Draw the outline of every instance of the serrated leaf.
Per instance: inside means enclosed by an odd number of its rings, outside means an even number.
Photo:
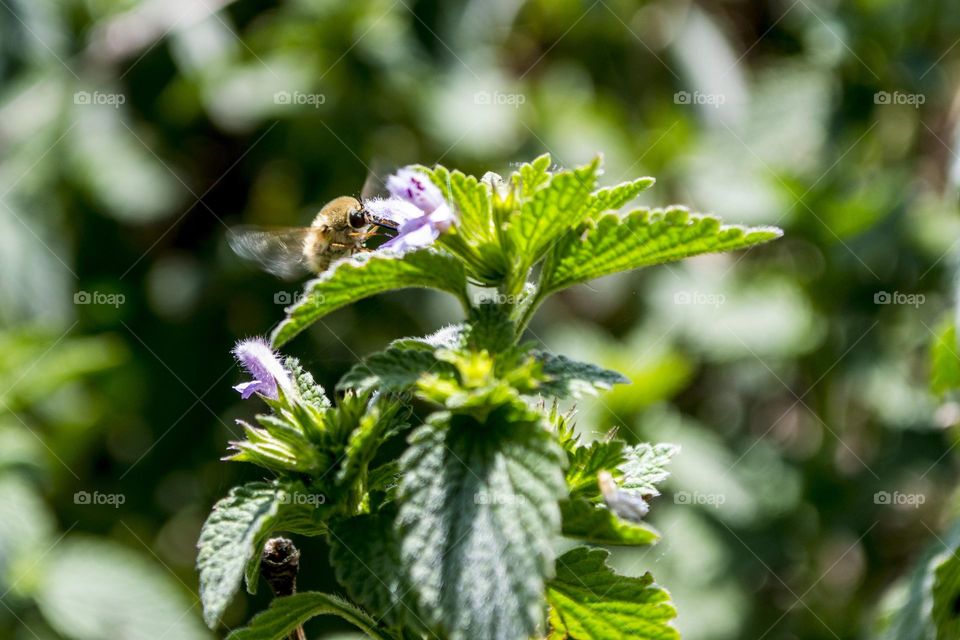
[[[394,530],[394,519],[385,513],[361,515],[341,522],[331,528],[330,545],[330,561],[339,584],[343,586],[351,599],[362,606],[377,618],[391,624],[400,624],[404,619],[416,621],[416,615],[408,601],[412,599],[412,593],[402,570],[399,541]]]
[[[77,640],[103,640],[107,638],[122,638],[126,640],[156,640],[160,638],[175,638],[179,640],[197,640],[210,638],[181,586],[149,557],[113,543],[89,538],[67,538],[45,558],[43,576],[34,596],[47,622],[63,636]]]
[[[305,592],[274,599],[268,609],[256,615],[248,626],[230,633],[227,640],[285,640],[297,627],[313,617],[324,615],[335,615],[345,620],[375,639],[387,640],[388,636],[384,634],[378,629],[376,621],[357,607],[337,596],[316,592]]]
[[[960,357],[955,324],[951,321],[940,328],[931,347],[931,387],[934,393],[942,394],[948,391],[960,388]]]
[[[597,476],[601,471],[616,473],[624,458],[625,443],[620,440],[593,441],[588,445],[579,445],[573,450],[568,452],[569,463],[566,476],[568,487],[571,495],[575,496],[582,493],[591,497],[599,495]]]
[[[432,170],[425,168],[425,172],[440,189],[446,199],[454,203],[458,215],[457,230],[468,242],[475,243],[491,242],[497,237],[492,215],[490,187],[473,176],[469,176],[457,170],[449,171],[444,167],[438,166]]]
[[[629,380],[623,374],[588,363],[577,361],[558,354],[540,351],[536,351],[532,354],[543,366],[543,372],[549,379],[538,388],[541,393],[559,397],[580,396],[586,394],[594,394],[598,390],[606,390],[612,388],[616,384],[629,384]]]
[[[311,373],[304,369],[296,358],[289,357],[284,360],[284,367],[290,374],[296,388],[299,393],[301,401],[312,405],[318,409],[326,409],[331,407],[330,401],[326,396],[324,388],[320,385],[316,383]]]
[[[532,266],[544,256],[553,243],[571,228],[577,227],[588,215],[587,202],[596,183],[600,162],[599,156],[589,164],[570,171],[564,171],[553,174],[548,184],[538,189],[522,205],[518,214],[511,219],[509,225],[510,237],[523,265]]]
[[[367,357],[364,361],[353,366],[341,379],[337,385],[338,390],[354,389],[359,393],[375,390],[383,392],[401,392],[409,390],[414,387],[422,376],[428,373],[453,375],[453,367],[448,363],[438,360],[432,351],[400,348],[390,348]]]
[[[512,177],[514,185],[518,190],[521,198],[525,199],[530,197],[540,188],[549,182],[551,175],[549,170],[551,165],[551,157],[549,153],[545,153],[535,159],[531,162],[522,164],[517,171]]]
[[[275,485],[259,482],[234,487],[225,498],[218,502],[204,524],[199,538],[197,564],[200,580],[200,593],[204,618],[208,626],[213,628],[236,592],[248,562],[258,553],[275,522],[280,504],[279,490]]]
[[[588,217],[594,217],[605,212],[618,210],[634,199],[641,193],[655,184],[655,179],[651,177],[642,177],[635,180],[600,189],[591,195],[587,204],[588,210]]]
[[[679,640],[679,632],[669,623],[677,615],[667,592],[654,583],[649,573],[639,578],[617,575],[606,563],[609,551],[579,547],[568,552],[557,559],[557,576],[548,583],[547,598],[550,605],[550,640],[621,640],[626,637],[635,640]]]
[[[562,535],[600,545],[616,545],[633,546],[654,544],[659,538],[659,534],[646,524],[622,520],[609,509],[602,505],[595,504],[585,499],[561,501],[562,527]]]
[[[303,299],[287,309],[288,317],[273,331],[272,342],[274,347],[281,346],[326,314],[349,304],[378,293],[405,288],[430,288],[448,292],[464,300],[466,279],[462,263],[450,255],[430,249],[409,252],[402,256],[378,252],[364,253],[339,261],[324,274],[306,284]]]
[[[549,293],[578,283],[619,272],[672,261],[700,254],[740,249],[772,240],[782,236],[781,230],[773,227],[747,227],[722,225],[718,218],[694,214],[681,207],[672,207],[665,210],[639,209],[623,217],[615,214],[607,214],[588,224],[585,230],[568,233],[555,248],[553,254],[544,269],[542,288]]]
[[[624,452],[624,461],[619,467],[622,477],[620,483],[620,489],[638,496],[657,496],[661,494],[656,486],[669,476],[669,472],[666,468],[672,457],[680,452],[680,447],[674,444],[666,443],[640,443],[634,446],[627,447]]]
[[[335,479],[339,485],[351,487],[366,475],[367,468],[382,443],[397,433],[406,425],[405,421],[406,414],[401,415],[401,404],[393,399],[385,396],[379,396],[375,401],[371,402],[366,411],[360,418],[357,426],[350,435],[341,462],[341,467]]]
[[[479,638],[522,639],[535,634],[542,621],[543,588],[552,566],[551,539],[561,530],[557,500],[564,495],[563,453],[540,423],[537,414],[528,413],[523,420],[495,412],[483,424],[464,416],[437,413],[411,436],[410,447],[401,460],[403,477],[399,499],[398,529],[401,535],[401,554],[410,582],[418,589],[419,605],[427,623],[452,640]]]
[[[960,612],[957,607],[960,602],[960,556],[957,548],[953,548],[940,555],[939,562],[934,572],[932,617],[936,630],[936,640],[953,640],[960,637]]]

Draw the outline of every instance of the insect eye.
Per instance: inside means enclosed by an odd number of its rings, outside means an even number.
[[[349,215],[349,223],[351,227],[356,228],[361,228],[367,224],[366,217],[362,210],[354,210]]]

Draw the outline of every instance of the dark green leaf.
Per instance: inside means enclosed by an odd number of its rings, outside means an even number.
[[[557,500],[564,495],[563,453],[533,412],[521,419],[504,419],[502,412],[494,412],[484,424],[467,417],[438,413],[411,436],[411,445],[402,459],[402,479],[398,524],[401,535],[401,555],[419,595],[419,604],[427,622],[441,634],[453,639],[494,638],[524,638],[533,635],[542,621],[543,587],[552,565],[551,539],[561,531]]]
[[[287,309],[288,316],[273,333],[272,340],[274,347],[281,346],[319,319],[337,309],[375,294],[402,288],[431,288],[449,292],[463,299],[466,279],[462,263],[450,255],[433,250],[427,249],[405,254],[401,257],[377,252],[360,254],[340,261],[318,278],[307,283],[303,300]]]
[[[200,594],[205,622],[213,629],[237,590],[249,560],[258,554],[275,521],[280,503],[279,491],[276,486],[265,483],[248,483],[231,490],[227,497],[218,502],[203,526],[198,544],[197,566],[200,579]]]
[[[542,384],[539,390],[543,394],[561,397],[577,396],[595,393],[597,389],[606,390],[617,384],[629,384],[630,380],[618,372],[606,369],[595,365],[574,360],[562,355],[539,351],[534,351],[534,357],[543,364],[543,372],[549,380]]]

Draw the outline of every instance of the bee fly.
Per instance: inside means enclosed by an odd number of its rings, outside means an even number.
[[[268,228],[249,226],[234,227],[228,233],[228,240],[231,247],[241,257],[257,262],[267,271],[282,278],[292,279],[310,272],[319,274],[326,270],[335,260],[366,250],[364,243],[380,230],[396,231],[398,224],[369,212],[359,199],[349,196],[341,196],[327,203],[319,212],[309,227]]]

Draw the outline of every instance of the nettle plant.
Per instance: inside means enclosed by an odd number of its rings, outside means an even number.
[[[305,294],[272,335],[272,345],[257,339],[241,342],[235,354],[254,379],[238,387],[245,397],[257,393],[268,409],[249,424],[229,459],[261,465],[269,479],[236,487],[214,507],[200,534],[198,564],[205,621],[213,628],[243,581],[253,593],[262,572],[277,597],[244,628],[230,633],[231,640],[300,638],[304,621],[319,615],[338,615],[375,639],[678,638],[670,596],[647,575],[619,576],[607,564],[605,546],[653,545],[659,534],[642,520],[677,448],[667,444],[628,445],[612,435],[588,442],[579,437],[569,416],[556,409],[560,400],[630,382],[622,374],[541,350],[522,340],[527,323],[545,298],[568,287],[607,275],[705,253],[744,248],[780,237],[779,229],[730,226],[680,207],[617,212],[655,182],[649,177],[599,189],[600,159],[571,170],[555,170],[545,154],[504,179],[489,172],[482,180],[440,167],[404,169],[387,182],[393,197],[363,206],[399,223],[399,235],[382,248],[346,256],[306,285]],[[374,294],[412,286],[450,292],[462,302],[465,320],[424,337],[400,338],[347,371],[330,395],[294,360],[274,352],[327,313]],[[294,591],[299,552],[283,535],[325,537],[335,577],[345,595]]]

